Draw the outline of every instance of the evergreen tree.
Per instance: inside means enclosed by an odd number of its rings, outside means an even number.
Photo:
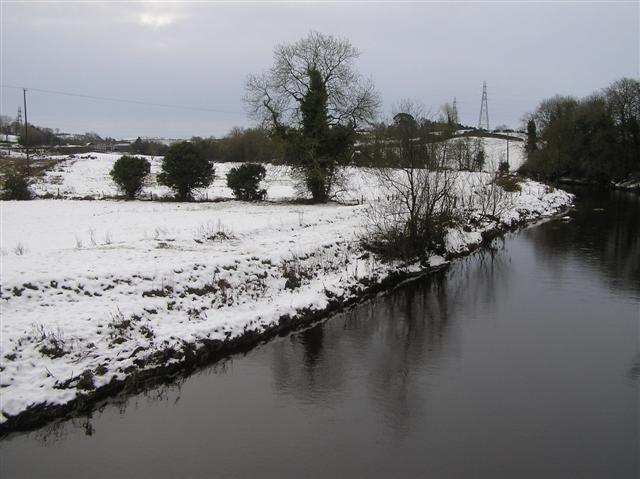
[[[264,179],[266,175],[266,169],[262,164],[254,163],[246,163],[236,167],[232,168],[227,175],[227,186],[232,190],[235,197],[240,200],[249,201],[256,201],[263,200],[266,195],[266,189],[261,189],[260,184]]]
[[[338,166],[348,161],[355,134],[354,125],[329,125],[327,99],[327,91],[320,72],[313,68],[309,68],[308,73],[310,80],[309,88],[300,102],[301,124],[300,129],[288,129],[285,138],[288,144],[289,152],[286,156],[287,161],[300,172],[306,189],[310,192],[314,202],[321,203],[328,201],[335,177],[336,170]]]
[[[133,199],[139,193],[142,188],[144,179],[150,171],[150,164],[146,159],[139,157],[124,155],[115,162],[110,174],[111,178],[126,195],[128,199]]]
[[[213,181],[214,173],[212,162],[205,158],[197,147],[191,143],[185,141],[172,144],[164,158],[162,164],[162,171],[158,176],[158,182],[172,188],[176,193],[179,200],[188,200],[192,199],[192,189],[206,187]]]
[[[327,93],[319,71],[311,67],[308,72],[310,80],[309,88],[301,102],[300,109],[302,116],[302,130],[298,148],[302,148],[299,152],[300,167],[302,166],[306,184],[315,202],[326,202],[329,192],[327,188],[331,165],[330,159],[326,156],[328,133],[329,128],[327,117]]]
[[[527,124],[527,141],[525,147],[526,152],[529,153],[537,150],[537,136],[536,125],[534,119],[530,119]]]

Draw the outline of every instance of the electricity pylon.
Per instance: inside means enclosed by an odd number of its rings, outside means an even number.
[[[487,89],[486,80],[483,83],[483,93],[481,102],[481,106],[478,125],[478,129],[485,130],[489,130],[488,102],[487,99]]]

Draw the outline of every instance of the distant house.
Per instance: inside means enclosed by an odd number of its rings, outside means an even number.
[[[128,143],[117,143],[113,145],[113,151],[120,152],[128,152],[130,149],[131,145]]]
[[[18,136],[16,135],[4,134],[0,134],[0,143],[18,144]]]

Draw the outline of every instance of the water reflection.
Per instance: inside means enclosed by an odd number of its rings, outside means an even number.
[[[321,401],[334,403],[351,393],[355,383],[359,388],[363,382],[367,389],[361,400],[376,411],[380,421],[389,430],[397,434],[406,432],[412,423],[424,416],[428,404],[429,384],[424,381],[425,371],[436,371],[442,367],[441,362],[461,354],[457,331],[452,322],[472,319],[476,311],[493,307],[497,291],[508,295],[508,271],[510,267],[510,255],[499,240],[492,249],[483,250],[456,263],[452,268],[402,286],[391,294],[378,298],[296,334],[270,348],[274,385],[279,394],[308,403]]]
[[[583,189],[576,189],[577,196],[576,209],[570,212],[571,221],[558,221],[551,227],[536,229],[534,246],[536,250],[538,260],[543,261],[560,275],[567,261],[572,260],[590,268],[599,278],[608,282],[612,291],[620,289],[638,293],[640,288],[640,196],[629,192],[588,191],[588,195]]]
[[[368,403],[388,430],[397,434],[406,432],[411,423],[424,416],[428,404],[429,384],[424,383],[424,370],[437,372],[444,361],[461,355],[457,332],[452,322],[475,318],[474,312],[494,306],[497,290],[508,295],[510,254],[499,240],[493,248],[480,251],[455,263],[451,268],[402,286],[388,295],[383,295],[325,321],[269,344],[263,353],[270,356],[270,373],[277,393],[305,403],[337,404],[355,386],[366,385],[362,400]],[[224,375],[233,370],[234,358],[228,358],[202,370],[190,378],[178,377],[173,382],[148,389],[137,395],[123,394],[104,402],[88,414],[52,423],[36,431],[33,436],[36,441],[48,445],[67,439],[70,432],[81,432],[88,436],[101,433],[101,425],[93,420],[105,411],[123,416],[154,403],[178,404],[181,399],[182,385],[189,380]]]
[[[61,476],[312,476],[561,477],[576,476],[621,477],[638,475],[638,394],[640,367],[637,344],[638,280],[638,201],[623,196],[619,205],[615,196],[610,206],[598,199],[581,198],[571,221],[551,221],[494,243],[494,247],[455,262],[449,269],[407,285],[308,328],[258,346],[245,355],[237,355],[171,385],[155,388],[142,395],[114,399],[91,415],[57,423],[32,434],[16,435],[0,443],[2,475],[44,476],[54,470]]]

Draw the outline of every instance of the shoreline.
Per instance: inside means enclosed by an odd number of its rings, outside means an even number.
[[[577,186],[582,187],[596,188],[609,189],[617,191],[622,191],[640,194],[640,179],[634,178],[630,178],[617,182],[612,181],[607,185],[601,185],[594,181],[587,180],[582,178],[578,178],[562,177],[556,181],[556,184],[561,185]]]
[[[182,340],[182,350],[177,350],[172,346],[156,351],[139,363],[136,368],[121,378],[113,376],[109,382],[90,391],[78,393],[75,398],[63,404],[49,404],[45,401],[30,406],[16,415],[5,415],[6,419],[0,426],[0,439],[14,433],[26,432],[40,428],[51,422],[89,414],[103,402],[122,394],[135,394],[162,384],[169,384],[179,378],[183,378],[228,356],[249,351],[258,345],[268,341],[277,336],[282,336],[322,320],[382,294],[388,294],[404,284],[447,269],[451,262],[486,247],[496,238],[531,227],[540,222],[563,216],[572,209],[572,205],[567,205],[549,216],[542,215],[514,223],[510,226],[502,223],[481,231],[482,240],[478,243],[468,243],[463,250],[449,253],[444,262],[432,266],[422,265],[418,268],[395,268],[379,280],[351,285],[347,293],[338,297],[327,297],[326,307],[317,309],[311,306],[296,309],[295,315],[282,314],[275,323],[267,326],[261,331],[252,329],[229,339],[200,339],[190,342]]]

